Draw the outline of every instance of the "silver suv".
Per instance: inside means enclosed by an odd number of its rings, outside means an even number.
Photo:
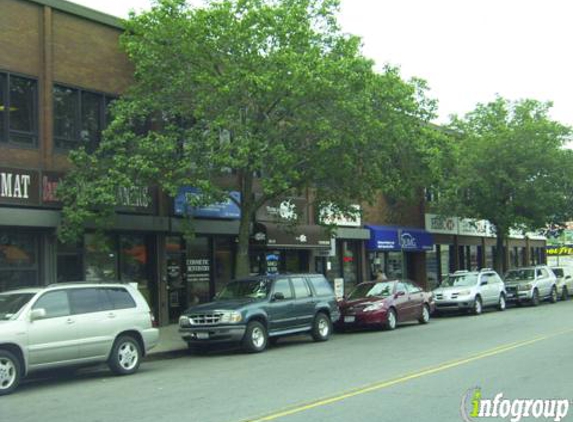
[[[148,305],[137,289],[129,285],[116,283],[97,284],[75,283],[54,285],[43,288],[23,289],[0,293],[0,396],[14,392],[22,377],[36,370],[75,365],[83,365],[106,362],[115,374],[126,375],[136,372],[144,355],[158,343],[159,333]]]
[[[547,265],[535,266],[511,269],[506,272],[504,279],[506,287],[508,301],[515,301],[519,307],[524,302],[528,302],[533,306],[537,306],[541,300],[546,299],[553,303],[557,302],[557,297],[556,276]]]
[[[477,315],[481,314],[484,307],[490,306],[496,307],[501,311],[505,310],[506,306],[506,292],[504,284],[502,280],[496,272],[490,269],[483,269],[480,271],[457,271],[453,274],[449,275],[433,292],[437,311],[460,310],[468,310]]]

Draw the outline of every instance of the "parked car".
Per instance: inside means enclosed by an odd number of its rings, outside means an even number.
[[[569,296],[573,293],[573,266],[552,266],[551,269],[556,277],[556,281],[557,293],[561,300],[568,300]]]
[[[23,289],[0,293],[0,396],[14,391],[23,377],[36,370],[106,362],[115,374],[126,375],[136,372],[144,355],[158,343],[159,333],[147,303],[137,289],[129,285],[114,283],[104,284],[75,283],[54,285],[43,288]]]
[[[398,323],[409,321],[418,321],[422,324],[429,323],[431,313],[434,311],[434,301],[431,293],[427,292],[410,280],[396,280],[364,282],[356,286],[340,304],[341,316],[335,325],[342,329],[349,327],[368,326],[385,328],[389,330],[395,329]]]
[[[437,288],[433,290],[437,312],[464,310],[471,311],[477,315],[481,314],[484,307],[496,307],[501,311],[506,310],[506,291],[505,286],[500,276],[494,271],[490,269],[483,269],[479,271],[457,271],[445,278]]]
[[[533,306],[537,306],[541,300],[548,300],[551,304],[557,301],[557,284],[556,276],[548,266],[541,265],[535,266],[511,269],[506,272],[504,278],[507,294],[507,300],[515,303],[519,306],[524,302],[528,302]]]
[[[282,336],[304,333],[309,333],[315,341],[327,341],[332,334],[332,321],[338,319],[339,311],[333,289],[322,274],[278,274],[252,277],[233,281],[226,285],[213,302],[191,307],[185,311],[179,320],[180,333],[191,349],[215,343],[240,343],[246,352],[262,352],[266,348],[269,341],[274,341]]]

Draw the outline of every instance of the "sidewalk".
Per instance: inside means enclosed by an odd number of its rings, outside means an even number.
[[[149,351],[149,355],[153,355],[157,354],[173,352],[185,350],[187,349],[187,345],[182,339],[178,331],[178,324],[171,324],[163,327],[159,327],[159,344],[154,348]]]

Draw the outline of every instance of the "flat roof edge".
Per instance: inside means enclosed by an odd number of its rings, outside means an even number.
[[[63,0],[27,0],[27,1],[41,5],[50,7],[56,10],[62,11],[67,13],[100,23],[122,30],[124,29],[121,18],[98,11],[81,5]]]

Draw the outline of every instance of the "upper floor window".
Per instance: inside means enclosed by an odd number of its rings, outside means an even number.
[[[0,143],[32,147],[37,146],[38,133],[37,124],[37,81],[32,79],[5,73],[0,73]]]
[[[110,103],[116,98],[101,94],[54,84],[53,92],[54,108],[54,140],[56,149],[63,150],[69,150],[83,146],[89,151],[95,151],[101,140],[101,134],[111,120],[108,111]]]

